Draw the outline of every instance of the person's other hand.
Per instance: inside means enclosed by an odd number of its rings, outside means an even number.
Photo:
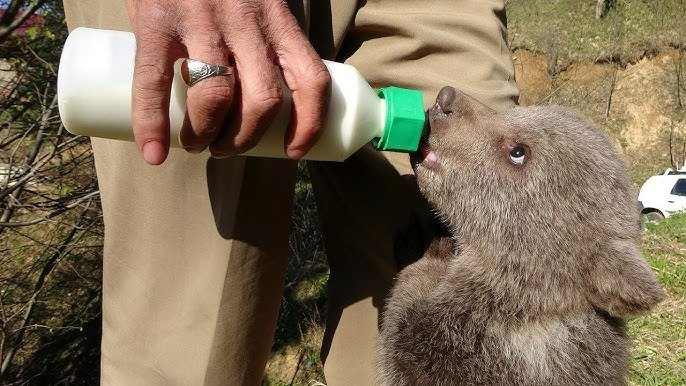
[[[189,152],[200,152],[209,147],[213,156],[226,157],[247,151],[258,143],[282,104],[282,95],[277,72],[281,71],[285,83],[293,92],[292,119],[285,138],[286,155],[295,160],[305,155],[317,139],[326,108],[330,78],[328,71],[306,38],[284,0],[126,0],[133,30],[136,36],[137,48],[133,84],[132,115],[134,137],[148,164],[161,164],[167,156],[169,144],[169,102],[174,63],[178,58],[187,57],[207,63],[234,66],[234,76],[216,76],[203,80],[188,89],[186,118],[180,134],[180,143]]]

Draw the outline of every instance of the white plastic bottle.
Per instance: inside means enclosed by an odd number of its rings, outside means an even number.
[[[74,134],[128,141],[133,141],[131,118],[131,95],[135,49],[135,39],[133,33],[80,27],[71,32],[64,46],[58,71],[58,102],[61,118],[67,130]],[[425,117],[422,96],[419,91],[390,87],[381,89],[377,95],[354,67],[339,63],[324,61],[331,75],[332,83],[330,101],[321,136],[304,159],[342,161],[371,141],[376,149],[405,152],[416,151],[424,125]],[[259,144],[243,155],[285,158],[284,135],[290,116],[291,94],[286,89],[281,110]],[[183,81],[177,67],[170,99],[170,138],[172,147],[179,147],[178,135],[184,119],[187,87]]]

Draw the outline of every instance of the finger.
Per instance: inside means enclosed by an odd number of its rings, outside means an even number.
[[[283,95],[273,63],[270,59],[269,49],[259,28],[259,24],[255,15],[249,12],[245,15],[237,15],[243,19],[240,24],[244,27],[239,29],[235,27],[238,23],[227,23],[226,38],[235,58],[235,69],[237,85],[239,92],[236,108],[229,118],[226,128],[210,147],[213,155],[222,157],[243,153],[256,145],[262,137],[281,107]]]
[[[153,165],[161,164],[167,157],[169,145],[169,111],[170,91],[174,73],[173,65],[181,46],[176,38],[169,33],[147,27],[134,28],[137,45],[132,88],[132,124],[135,141],[146,162]],[[143,16],[137,20],[146,20]]]
[[[223,75],[221,76],[213,76],[202,80],[188,89],[187,98],[187,115],[179,135],[180,144],[189,152],[198,153],[204,150],[219,134],[224,125],[231,107],[234,93],[234,75]],[[183,41],[187,48],[189,58],[210,64],[229,66],[229,53],[225,43],[215,25],[209,25],[205,26],[196,24],[188,30],[197,31]]]
[[[289,158],[296,159],[302,158],[312,147],[320,136],[327,107],[330,93],[331,79],[327,69],[306,38],[287,6],[280,4],[268,9],[269,16],[270,36],[282,71],[284,80],[289,89],[293,91],[291,112],[291,121],[285,135],[285,151]]]

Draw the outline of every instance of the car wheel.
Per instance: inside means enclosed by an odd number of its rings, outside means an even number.
[[[656,223],[662,221],[665,217],[660,212],[656,211],[652,211],[650,212],[645,213],[641,216],[643,217],[643,223],[650,222]]]

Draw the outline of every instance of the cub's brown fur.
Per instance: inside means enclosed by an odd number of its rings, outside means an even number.
[[[647,311],[662,299],[663,292],[651,270],[637,248],[639,234],[635,198],[631,189],[626,165],[606,135],[579,116],[561,107],[516,108],[500,115],[452,88],[444,88],[429,113],[431,132],[424,148],[424,159],[416,162],[417,178],[422,191],[453,234],[454,240],[435,242],[422,259],[402,270],[384,313],[380,362],[383,385],[626,385],[628,346],[623,317]]]

